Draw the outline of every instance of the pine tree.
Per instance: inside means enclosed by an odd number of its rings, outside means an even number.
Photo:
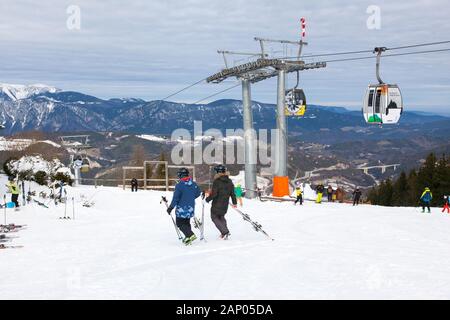
[[[387,206],[391,206],[393,205],[392,200],[393,192],[393,188],[392,183],[390,179],[387,179],[384,183],[380,191],[380,205]]]
[[[418,184],[418,179],[416,170],[411,170],[408,176],[408,187],[410,191],[409,190],[408,198],[407,202],[409,206],[417,206],[419,201],[419,198],[422,192],[419,185]]]
[[[450,192],[450,165],[449,160],[444,154],[437,164],[435,174],[435,183],[434,188],[432,205],[440,206],[443,202],[444,195],[448,195]]]
[[[418,170],[411,170],[407,176],[403,171],[398,179],[393,183],[389,179],[380,183],[379,187],[375,187],[368,193],[368,198],[372,204],[388,206],[418,206],[420,201],[420,197],[426,187],[430,188],[433,195],[432,206],[442,206],[443,196],[450,194],[450,159],[444,155],[438,161],[435,155],[431,153],[426,159],[424,163]]]
[[[393,186],[392,204],[395,206],[407,206],[408,204],[408,197],[409,189],[408,180],[405,172],[403,171],[402,171],[399,177],[395,182]]]
[[[378,188],[374,186],[368,193],[367,198],[370,203],[370,204],[375,205],[379,205]]]
[[[430,154],[429,154],[425,161],[425,162],[418,172],[418,177],[417,181],[423,190],[426,186],[433,190],[434,184],[434,179],[436,167],[436,163],[437,161],[436,156],[432,153]]]

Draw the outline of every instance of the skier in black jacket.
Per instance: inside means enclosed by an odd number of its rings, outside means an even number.
[[[211,218],[215,225],[221,233],[221,238],[225,240],[229,237],[230,233],[227,227],[227,222],[225,218],[225,214],[227,213],[229,201],[230,197],[231,197],[233,207],[236,207],[237,203],[236,197],[234,191],[234,185],[230,179],[225,167],[226,166],[221,165],[217,165],[214,169],[216,173],[212,187],[212,189],[205,200],[208,204],[212,200],[211,213]]]
[[[136,178],[132,178],[131,183],[131,191],[133,192],[137,192],[138,188],[138,182]]]
[[[360,200],[362,193],[361,191],[358,187],[354,190],[353,195],[353,206],[358,205],[359,205]]]

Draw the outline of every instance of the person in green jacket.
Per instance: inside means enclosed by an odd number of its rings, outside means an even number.
[[[238,183],[235,187],[235,192],[236,198],[238,202],[241,207],[243,206],[242,196],[243,192],[241,185],[241,184]]]
[[[17,184],[14,180],[14,177],[10,176],[8,179],[8,184],[7,182],[6,186],[8,189],[8,193],[11,193],[11,203],[12,201],[17,209],[19,206],[18,198],[19,196],[20,190]]]

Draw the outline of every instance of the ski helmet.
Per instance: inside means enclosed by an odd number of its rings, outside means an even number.
[[[14,177],[13,176],[9,176],[8,179],[9,181],[13,181],[14,179]]]
[[[178,170],[177,175],[179,179],[181,179],[189,176],[189,172],[187,168],[182,168]]]
[[[225,173],[226,171],[226,167],[223,165],[218,165],[214,167],[215,172],[218,173]]]

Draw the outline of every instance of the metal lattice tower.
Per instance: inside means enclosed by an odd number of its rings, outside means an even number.
[[[287,131],[286,118],[284,110],[285,106],[285,82],[286,74],[293,72],[322,68],[326,67],[326,63],[322,62],[306,63],[300,59],[303,47],[308,44],[302,40],[298,41],[278,40],[258,38],[253,38],[260,43],[261,53],[247,53],[227,51],[217,51],[224,56],[225,68],[219,72],[210,76],[205,80],[209,83],[220,83],[229,78],[236,78],[242,82],[243,119],[244,139],[245,147],[245,174],[246,198],[255,198],[257,186],[256,179],[257,149],[255,132],[253,126],[253,118],[251,106],[251,84],[259,82],[276,76],[278,77],[277,86],[277,133],[276,150],[272,150],[272,155],[274,155],[275,167],[274,175],[281,177],[287,176]],[[265,42],[269,42],[285,44],[293,44],[299,46],[297,60],[269,59],[264,46]],[[231,67],[228,66],[228,62],[226,58],[227,54],[243,55],[259,57],[257,60]]]

